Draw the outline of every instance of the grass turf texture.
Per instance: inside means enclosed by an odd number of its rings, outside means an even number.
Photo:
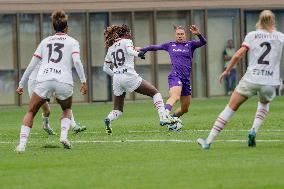
[[[46,189],[63,188],[76,189],[80,188],[143,189],[191,188],[198,189],[218,189],[222,188],[231,189],[280,189],[284,188],[283,172],[284,162],[284,130],[283,125],[284,119],[283,112],[284,108],[283,97],[278,97],[272,102],[269,114],[257,136],[257,140],[264,140],[264,142],[257,142],[257,148],[247,148],[247,131],[251,126],[257,106],[257,98],[252,99],[242,106],[217,139],[225,141],[216,142],[209,151],[204,151],[194,142],[186,141],[190,140],[194,141],[199,137],[206,137],[210,132],[203,129],[210,130],[215,119],[225,106],[229,99],[219,99],[193,100],[189,113],[182,117],[184,123],[183,132],[175,133],[166,132],[166,128],[158,126],[159,121],[152,103],[148,101],[126,103],[124,116],[112,124],[113,136],[106,136],[102,120],[112,108],[112,104],[97,103],[90,105],[74,105],[73,110],[76,120],[87,126],[88,131],[75,135],[70,132],[70,138],[73,142],[73,150],[64,150],[59,142],[58,136],[47,136],[41,128],[41,121],[40,114],[36,117],[26,150],[25,154],[17,154],[13,151],[18,142],[21,121],[26,108],[10,107],[0,109],[0,189],[27,188],[31,189],[36,188]],[[60,132],[59,119],[60,107],[52,105],[51,125],[58,134]],[[168,141],[160,142],[140,142],[137,140],[187,140],[184,142],[172,142]],[[228,142],[228,140],[238,140],[235,142]]]

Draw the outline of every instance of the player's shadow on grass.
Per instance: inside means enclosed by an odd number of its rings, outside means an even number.
[[[50,144],[46,144],[41,148],[61,148],[61,146],[57,145]]]

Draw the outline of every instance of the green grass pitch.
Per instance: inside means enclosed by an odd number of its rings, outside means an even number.
[[[246,143],[247,137],[247,131],[251,126],[257,106],[257,98],[251,99],[241,107],[209,151],[202,150],[194,141],[199,137],[206,137],[216,117],[225,106],[229,99],[207,99],[203,100],[193,99],[189,113],[182,117],[183,123],[183,131],[177,133],[167,132],[165,127],[160,127],[157,115],[151,101],[126,102],[123,118],[112,123],[113,136],[106,135],[103,124],[103,119],[112,108],[112,104],[96,103],[89,105],[74,105],[73,110],[76,120],[87,126],[87,132],[76,134],[69,133],[74,148],[70,150],[64,150],[59,142],[58,136],[47,136],[41,128],[41,120],[39,114],[36,118],[25,154],[18,154],[13,151],[18,142],[20,126],[26,107],[1,107],[0,112],[1,125],[0,130],[0,189],[55,189],[59,188],[78,189],[94,188],[103,189],[170,189],[174,188],[213,189],[284,189],[284,108],[283,97],[278,97],[271,104],[269,114],[257,136],[257,148],[248,148]],[[58,105],[52,105],[51,125],[58,134],[60,130],[59,122],[60,110]]]

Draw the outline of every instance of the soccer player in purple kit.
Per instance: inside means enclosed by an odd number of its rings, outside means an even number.
[[[178,117],[182,116],[183,114],[188,112],[188,110],[191,100],[191,95],[190,76],[192,64],[193,54],[196,49],[206,44],[206,40],[199,30],[197,26],[192,25],[188,28],[192,34],[198,36],[199,40],[192,40],[186,41],[186,32],[184,28],[180,26],[174,26],[175,32],[176,41],[166,43],[159,45],[151,45],[147,47],[138,50],[145,52],[150,51],[164,50],[168,52],[171,60],[172,68],[168,76],[169,92],[170,96],[166,103],[165,108],[170,112],[174,104],[179,100],[181,105],[175,111],[173,116]]]

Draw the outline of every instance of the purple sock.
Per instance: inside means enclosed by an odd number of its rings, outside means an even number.
[[[173,110],[172,109],[172,105],[168,104],[165,104],[165,109],[169,111]]]

